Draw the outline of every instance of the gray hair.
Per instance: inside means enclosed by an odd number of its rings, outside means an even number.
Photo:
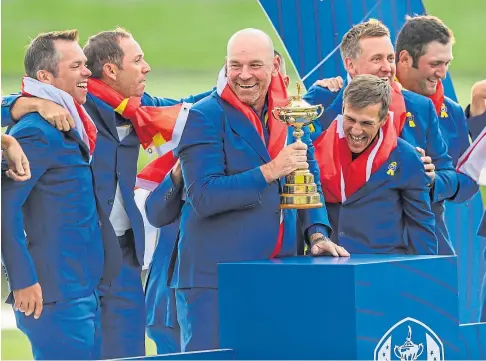
[[[83,50],[87,58],[87,63],[86,65],[92,73],[92,77],[98,79],[102,77],[103,71],[103,66],[107,63],[114,63],[118,68],[122,69],[122,62],[124,55],[124,53],[119,44],[121,38],[130,38],[133,36],[127,31],[119,26],[114,30],[101,32],[89,38]]]
[[[360,39],[379,37],[390,37],[390,33],[387,27],[380,21],[375,19],[371,19],[367,21],[353,26],[343,37],[340,48],[342,59],[349,58],[355,60],[361,55],[362,50],[360,44]]]
[[[78,32],[75,28],[73,30],[57,31],[42,33],[38,35],[32,40],[27,49],[24,59],[24,68],[26,75],[37,80],[37,72],[41,70],[47,70],[55,76],[57,76],[60,56],[55,47],[54,41],[60,40],[78,42]]]
[[[391,102],[391,87],[387,81],[383,80],[376,76],[372,75],[359,75],[354,77],[344,91],[343,100],[343,105],[345,104],[358,109],[362,109],[368,106],[381,103],[381,108],[379,114],[380,121],[384,119],[388,113]]]

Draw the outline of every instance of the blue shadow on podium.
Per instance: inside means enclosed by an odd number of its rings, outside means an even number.
[[[463,358],[464,353],[460,342],[459,330],[456,256],[420,256],[354,255],[350,258],[310,257],[296,257],[276,260],[227,264],[219,265],[219,294],[221,347],[235,350],[236,359],[363,359],[388,360],[409,353],[418,358],[423,352],[432,353],[438,360]],[[473,333],[477,331],[472,329],[466,332]]]
[[[476,323],[474,324],[468,324],[460,325],[459,330],[459,335],[461,344],[462,352],[462,359],[467,360],[486,360],[486,323]]]
[[[234,360],[235,358],[233,350],[227,349],[220,349],[216,350],[210,350],[194,352],[168,354],[149,356],[129,358],[125,360]]]

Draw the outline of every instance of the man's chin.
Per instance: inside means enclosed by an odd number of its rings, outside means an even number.
[[[78,96],[74,97],[74,98],[78,104],[83,105],[85,102],[86,104],[87,97],[85,96]]]
[[[254,103],[255,105],[255,96],[251,96],[242,94],[236,94],[238,99],[243,103],[249,106],[252,106]]]
[[[348,141],[348,146],[349,150],[353,153],[358,154],[362,153],[364,151],[365,147],[358,147],[351,145]]]

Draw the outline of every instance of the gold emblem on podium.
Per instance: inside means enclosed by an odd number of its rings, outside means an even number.
[[[280,196],[281,209],[296,209],[319,208],[323,206],[320,195],[317,191],[317,187],[314,181],[314,175],[307,169],[297,169],[285,177],[285,184],[283,187],[283,192]],[[324,110],[323,105],[311,105],[302,99],[301,92],[301,84],[297,82],[297,96],[291,96],[289,104],[284,107],[277,107],[273,109],[272,116],[278,120],[294,128],[293,135],[298,143],[303,141],[301,139],[304,134],[302,127],[309,125],[316,119],[321,116]]]

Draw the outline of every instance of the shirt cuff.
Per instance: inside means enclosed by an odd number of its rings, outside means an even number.
[[[325,225],[321,224],[316,224],[307,228],[307,229],[305,232],[305,236],[307,240],[310,240],[310,236],[316,233],[320,233],[325,237],[329,238],[329,233],[328,229]]]

